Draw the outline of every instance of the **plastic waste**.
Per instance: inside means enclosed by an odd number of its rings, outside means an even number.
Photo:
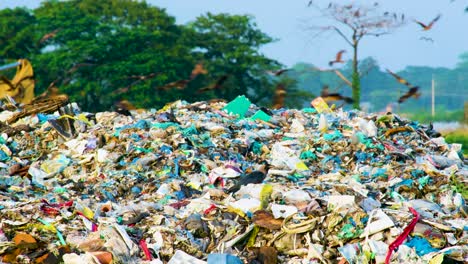
[[[180,250],[176,250],[175,254],[173,256],[169,261],[168,264],[206,264],[207,262],[200,260]]]
[[[273,204],[272,203],[271,208],[274,218],[278,219],[279,218],[286,218],[298,212],[298,211],[297,207],[293,206],[283,205],[277,204]]]
[[[210,264],[243,264],[242,260],[235,256],[227,254],[213,253],[215,254],[209,254],[208,256],[207,263]]]
[[[377,128],[375,124],[372,120],[367,120],[360,118],[359,117],[358,125],[359,123],[359,128],[363,134],[367,137],[373,137],[377,136]]]
[[[0,259],[4,262],[40,263],[41,259],[56,257],[56,263],[193,263],[241,261],[245,263],[385,263],[419,263],[466,262],[466,232],[468,227],[465,180],[468,176],[467,162],[460,154],[460,145],[447,143],[443,137],[430,139],[423,133],[428,127],[390,113],[381,115],[331,108],[318,98],[313,107],[301,110],[284,108],[271,110],[251,104],[245,96],[230,102],[173,102],[160,109],[131,111],[132,117],[112,112],[85,113],[75,110],[75,116],[52,114],[32,114],[18,120],[17,124],[1,124],[0,149]],[[59,135],[46,120],[75,120],[76,135],[71,140]],[[261,167],[267,169],[255,184],[241,184],[236,192],[228,191],[244,176]],[[17,126],[29,129],[14,131]]]
[[[315,108],[315,110],[319,113],[327,113],[331,112],[331,111],[328,105],[322,97],[318,97],[311,101],[311,106]]]
[[[229,103],[223,108],[227,113],[231,114],[236,115],[241,118],[245,118],[244,117],[248,110],[251,104],[249,99],[244,96],[239,96]]]
[[[269,122],[271,120],[271,116],[261,110],[259,110],[250,118],[255,121],[256,120],[263,120],[261,121]]]
[[[323,114],[321,114],[319,120],[318,126],[318,130],[323,133],[327,132],[329,127],[328,122],[325,115]]]

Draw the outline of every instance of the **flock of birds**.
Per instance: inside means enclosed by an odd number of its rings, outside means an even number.
[[[408,87],[408,89],[406,93],[399,97],[398,102],[400,104],[404,102],[410,98],[419,98],[421,94],[418,86],[414,86],[405,79],[393,72],[388,69],[385,70],[392,76],[400,83]],[[345,96],[339,93],[331,92],[330,93],[328,85],[323,85],[320,95],[326,102],[337,101],[342,101],[345,103],[351,104],[355,101],[350,97]],[[280,83],[276,88],[273,100],[273,109],[278,109],[284,107],[284,100],[287,93],[286,89],[284,85]],[[342,55],[346,50],[340,50],[336,55],[335,59],[329,62],[329,67],[336,63],[342,63],[346,62],[342,59]],[[275,71],[268,71],[269,74],[273,76],[279,76],[288,71],[293,69],[282,69]]]
[[[204,67],[203,63],[197,63],[187,78],[170,82],[155,88],[159,91],[167,91],[172,89],[183,90],[198,76],[209,73]],[[398,98],[398,103],[402,103],[411,98],[416,98],[420,97],[419,87],[411,84],[400,76],[387,69],[387,72],[392,76],[400,83],[408,87],[407,92]],[[353,99],[338,93],[330,92],[328,86],[324,84],[320,95],[326,102],[335,101],[342,101],[349,104],[354,103]],[[284,84],[279,83],[275,89],[273,97],[273,109],[278,109],[284,107],[287,90]],[[134,75],[126,78],[134,80],[128,86],[117,89],[114,93],[119,94],[127,93],[131,87],[141,82],[157,77],[161,73],[151,73],[146,75]],[[217,78],[214,82],[207,86],[198,89],[197,93],[201,94],[210,91],[221,89],[230,76],[229,74],[223,74]],[[423,31],[427,31],[433,28],[434,24],[441,18],[440,14],[426,24],[417,20],[413,20],[422,28]],[[335,64],[347,62],[342,58],[346,50],[341,50],[336,53],[335,58],[327,63],[332,68]],[[272,76],[277,77],[293,69],[281,69],[279,70],[265,72]],[[44,36],[39,42],[42,43],[55,36],[61,29],[57,29]],[[349,85],[352,84],[337,70],[334,72]],[[429,37],[422,37],[419,39],[433,42],[433,39]],[[56,80],[50,85],[48,90],[55,86]],[[68,73],[74,69],[84,65],[79,65],[73,67]],[[386,11],[383,16],[390,15]],[[310,1],[308,6],[312,5],[313,1]],[[122,107],[117,105],[118,109]]]
[[[167,91],[173,89],[184,90],[190,82],[191,82],[198,76],[209,72],[204,68],[203,63],[197,63],[192,70],[190,75],[187,79],[183,79],[171,82],[155,88],[160,91]],[[420,97],[419,87],[411,84],[405,79],[393,72],[387,69],[387,72],[395,78],[400,83],[408,87],[408,91],[398,99],[398,103],[402,103],[411,97],[416,98]],[[275,89],[272,102],[272,109],[279,109],[285,107],[285,99],[287,95],[287,90],[285,84],[279,82]],[[339,93],[329,91],[328,85],[323,85],[320,95],[326,102],[337,101],[342,101],[345,103],[351,104],[355,101],[350,97],[345,96]],[[216,90],[221,89],[228,78],[230,74],[222,74],[216,81],[209,85],[198,89],[197,93],[201,94],[211,90]],[[151,73],[151,74],[139,76],[138,75],[128,77],[136,80],[129,85],[116,90],[117,94],[128,92],[131,86],[143,81],[156,77],[159,73]],[[118,112],[129,113],[128,110],[135,109],[128,101],[125,100],[115,103],[115,107]],[[286,68],[273,71],[269,70],[265,72],[274,77],[278,77],[289,71],[294,70],[290,68]],[[331,66],[336,63],[344,63],[343,56],[344,50],[340,50],[336,55],[334,60],[331,60],[328,64]]]
[[[170,82],[161,86],[157,87],[156,90],[163,91],[167,91],[172,89],[183,90],[187,87],[189,83],[193,81],[197,76],[206,74],[209,72],[204,68],[203,63],[197,63],[191,72],[190,76],[188,78]],[[128,92],[131,87],[140,82],[156,77],[160,73],[152,73],[148,75],[140,75],[130,76],[129,78],[137,79],[127,86],[116,90],[116,93],[119,94]],[[228,78],[229,76],[228,74],[224,74],[218,78],[215,82],[207,86],[201,88],[197,90],[197,93],[203,93],[212,90],[219,89],[224,83]]]
[[[403,95],[399,97],[398,102],[400,104],[404,102],[410,98],[418,98],[422,95],[419,91],[419,86],[415,86],[410,83],[406,80],[400,76],[388,69],[385,70],[392,76],[400,83],[406,86],[409,89]],[[342,101],[345,103],[351,104],[355,101],[351,98],[338,93],[330,93],[328,85],[324,85],[321,92],[320,96],[327,102],[334,101]],[[273,108],[279,108],[283,107],[284,99],[286,95],[286,90],[284,85],[278,85],[276,89],[275,96],[273,103]],[[428,23],[426,24],[415,19],[414,22],[421,26],[423,31],[427,31],[433,28],[434,24],[441,18],[440,14],[433,19]],[[331,68],[335,63],[345,63],[345,60],[343,60],[343,55],[347,50],[339,50],[336,54],[334,59],[328,62],[328,64]],[[273,72],[268,72],[274,76],[278,76],[292,69],[283,69]],[[420,39],[433,42],[433,39],[428,37],[421,37]],[[308,5],[310,6],[313,1],[310,1]],[[351,82],[347,81],[348,85]]]

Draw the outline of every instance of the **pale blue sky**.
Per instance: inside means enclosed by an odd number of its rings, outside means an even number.
[[[417,19],[423,22],[430,22],[437,14],[442,13],[441,18],[429,32],[422,32],[417,24],[411,22],[393,34],[376,38],[371,37],[363,40],[360,52],[361,59],[368,56],[374,56],[381,66],[395,70],[400,70],[409,65],[428,66],[454,67],[458,61],[458,56],[464,52],[468,52],[468,14],[463,11],[468,4],[468,0],[392,0],[378,1],[364,0],[354,1],[338,0],[334,2],[374,3],[379,2],[383,12],[387,10],[405,13],[406,17]],[[197,16],[208,11],[215,13],[224,12],[235,14],[249,14],[254,16],[260,29],[279,40],[262,48],[263,53],[289,66],[297,62],[305,62],[324,67],[337,51],[344,48],[348,50],[347,56],[351,56],[351,50],[342,39],[334,35],[317,39],[312,37],[312,33],[304,29],[307,24],[321,25],[322,19],[318,17],[307,6],[308,0],[165,0],[148,0],[147,2],[167,9],[169,14],[176,17],[178,23],[184,23],[192,20]],[[1,0],[0,8],[19,6],[26,6],[32,8],[39,6],[40,0]],[[419,40],[422,36],[433,38],[435,43]],[[319,4],[326,5],[330,1],[320,0],[314,0]]]

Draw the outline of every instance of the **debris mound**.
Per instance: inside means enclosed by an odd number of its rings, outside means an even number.
[[[157,110],[131,110],[125,115],[116,112],[84,113],[73,103],[68,112],[36,113],[19,116],[4,110],[1,115],[0,165],[0,259],[8,263],[310,263],[466,263],[468,251],[467,162],[461,153],[461,144],[450,144],[427,126],[402,118],[395,114],[367,114],[357,111],[332,110],[320,99],[313,101],[314,107],[301,109],[264,109],[250,103],[246,97],[241,96],[228,103],[219,101],[188,103],[180,100]],[[14,122],[3,123],[14,115]]]

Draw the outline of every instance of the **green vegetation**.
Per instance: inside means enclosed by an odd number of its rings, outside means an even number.
[[[458,129],[458,130],[447,132],[449,133],[444,134],[444,136],[446,140],[446,142],[451,143],[458,143],[462,144],[462,148],[464,155],[468,155],[468,130],[466,129]]]
[[[126,99],[132,102],[138,107],[161,107],[168,102],[180,99],[194,101],[218,98],[230,100],[241,94],[246,94],[255,103],[269,105],[276,85],[280,82],[288,82],[291,89],[287,92],[295,92],[294,83],[284,78],[273,78],[265,71],[278,69],[282,66],[276,61],[266,57],[259,52],[259,48],[275,40],[256,27],[253,17],[244,15],[206,14],[185,25],[179,25],[164,9],[152,6],[144,2],[127,0],[74,0],[66,1],[46,0],[34,11],[20,8],[0,10],[0,56],[5,63],[25,57],[32,62],[36,77],[36,94],[43,92],[52,82],[86,111],[106,111],[116,101]],[[189,79],[194,66],[201,62],[208,73],[199,75],[188,83],[185,89],[157,89],[164,85],[176,81]],[[210,89],[202,94],[199,90],[204,87],[212,87],[223,76],[228,76],[220,89]],[[286,104],[300,104],[311,97],[295,96]]]
[[[437,122],[452,121],[457,121],[462,122],[463,120],[463,110],[457,111],[451,111],[437,110],[435,116],[432,116],[431,113],[423,110],[419,111],[417,111],[401,114],[410,119],[417,121],[421,123]]]
[[[468,188],[466,184],[464,182],[457,179],[453,173],[449,178],[450,184],[454,190],[462,195],[464,199],[468,199]]]
[[[260,30],[251,16],[207,13],[186,24],[177,24],[175,18],[162,9],[140,1],[124,0],[72,0],[68,1],[46,0],[38,8],[31,10],[20,8],[0,10],[0,56],[0,65],[25,57],[33,63],[36,79],[36,94],[43,93],[52,82],[86,111],[100,111],[109,109],[116,101],[126,99],[134,103],[136,107],[161,107],[168,102],[180,99],[192,102],[217,98],[231,100],[241,94],[247,95],[252,102],[262,106],[270,106],[275,88],[279,84],[285,85],[287,91],[286,106],[298,108],[308,106],[314,95],[319,95],[323,85],[328,85],[331,92],[339,92],[371,106],[369,111],[385,111],[386,106],[393,103],[393,111],[399,113],[419,113],[411,117],[422,122],[444,120],[460,120],[460,110],[468,99],[468,53],[462,54],[458,65],[454,69],[422,67],[409,67],[397,73],[412,84],[420,87],[421,97],[417,99],[412,98],[397,106],[397,99],[409,89],[398,82],[381,68],[375,59],[367,58],[358,61],[359,74],[354,70],[356,65],[350,60],[340,70],[355,86],[355,93],[332,71],[317,71],[312,63],[299,63],[279,77],[268,75],[267,71],[283,68],[280,63],[263,55],[259,49],[276,40]],[[190,78],[192,69],[201,62],[208,73],[198,75],[183,89],[157,89],[169,83]],[[434,77],[437,115],[434,119],[423,113],[430,113],[431,101],[431,81]],[[200,89],[213,86],[223,75],[228,77],[219,89],[209,89],[201,94]],[[13,74],[12,69],[5,74]]]

